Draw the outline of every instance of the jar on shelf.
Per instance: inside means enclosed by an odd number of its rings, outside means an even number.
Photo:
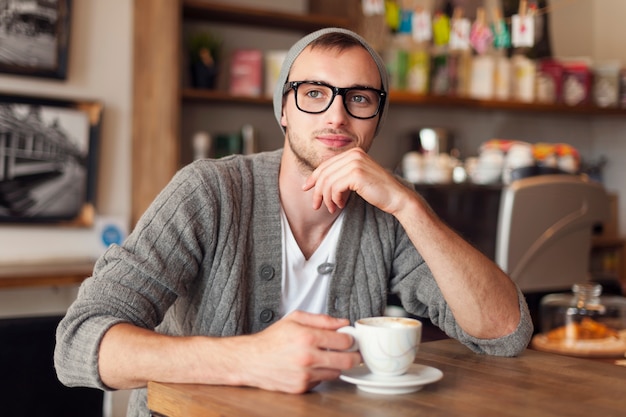
[[[602,295],[602,285],[595,283],[581,283],[572,285],[572,293],[549,294],[543,298],[540,305],[540,334],[533,339],[533,346],[539,349],[580,356],[623,356],[626,351],[626,298],[615,295]]]

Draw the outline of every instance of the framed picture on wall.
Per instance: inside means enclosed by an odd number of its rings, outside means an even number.
[[[99,101],[81,101],[8,95],[0,95],[0,223],[49,223],[88,226],[93,225],[99,140],[103,106]]]
[[[71,0],[0,0],[0,72],[5,73],[47,78],[66,79],[67,75],[69,38],[70,30]]]

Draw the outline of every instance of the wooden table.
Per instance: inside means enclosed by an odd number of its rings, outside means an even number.
[[[180,417],[245,417],[249,416],[332,417],[397,417],[418,416],[439,417],[508,416],[531,417],[614,417],[626,415],[626,368],[596,361],[527,350],[517,358],[507,358],[476,355],[456,341],[451,339],[425,343],[421,345],[416,362],[441,369],[444,375],[442,379],[412,394],[394,395],[369,394],[359,390],[353,385],[341,380],[323,383],[307,394],[297,395],[266,391],[254,388],[160,383],[151,382],[148,386],[148,404],[155,416]]]

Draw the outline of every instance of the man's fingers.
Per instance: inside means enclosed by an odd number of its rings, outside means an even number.
[[[294,311],[286,317],[301,325],[322,329],[335,330],[341,327],[348,325],[349,321],[346,319],[340,318],[336,318],[323,314],[315,314],[302,311]]]

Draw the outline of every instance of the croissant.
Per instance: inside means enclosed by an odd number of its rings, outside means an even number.
[[[578,340],[587,340],[602,339],[610,337],[618,337],[617,332],[609,327],[592,319],[586,317],[579,323],[568,323],[567,325],[556,328],[548,332],[546,336],[549,341]]]

